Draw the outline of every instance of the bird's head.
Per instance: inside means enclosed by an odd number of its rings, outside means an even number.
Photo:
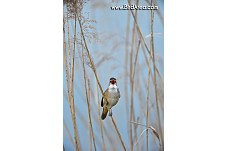
[[[112,77],[111,79],[110,77],[110,85],[113,84],[111,85],[116,85],[116,78]]]

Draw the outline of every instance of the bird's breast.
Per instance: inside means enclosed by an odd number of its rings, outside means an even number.
[[[116,105],[119,99],[119,94],[117,90],[118,89],[109,89],[109,94],[108,105],[111,109],[112,106]]]

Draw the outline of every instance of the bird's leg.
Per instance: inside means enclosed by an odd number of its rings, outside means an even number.
[[[112,116],[112,109],[109,109],[109,116]]]

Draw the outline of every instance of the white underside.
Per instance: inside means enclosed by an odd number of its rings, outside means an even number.
[[[109,87],[109,92],[116,91],[117,93],[117,88],[118,88],[116,84],[112,85],[114,84],[110,84]]]
[[[107,107],[110,109],[117,104],[117,103],[119,99],[118,94],[118,90],[116,89],[118,89],[117,85],[113,85],[111,84],[110,83],[109,88],[108,90],[110,94],[110,98],[109,98]]]

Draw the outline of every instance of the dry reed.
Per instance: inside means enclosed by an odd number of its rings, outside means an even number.
[[[89,94],[90,90],[88,93],[87,89],[86,74],[86,72],[84,62],[84,53],[82,48],[82,63],[83,67],[84,79],[85,93],[86,95],[87,105],[89,120],[91,134],[92,138],[95,151],[96,151],[96,147],[94,135],[92,123],[91,116],[90,110],[91,111],[89,99]]]
[[[66,73],[66,77],[68,92],[68,98],[70,107],[70,111],[73,124],[74,136],[74,140],[76,145],[76,149],[79,151],[81,150],[80,147],[79,137],[77,129],[76,116],[74,102],[74,63],[75,49],[73,50],[72,57],[72,61],[71,74],[69,73],[70,71],[70,69],[68,65],[68,61],[71,60],[67,58],[66,48],[65,47],[64,54],[64,58]],[[70,42],[70,35],[69,28],[68,17],[66,17],[66,19],[68,26],[68,41]],[[70,58],[70,44],[69,42],[68,44],[68,54]],[[65,36],[65,33],[64,34]]]

